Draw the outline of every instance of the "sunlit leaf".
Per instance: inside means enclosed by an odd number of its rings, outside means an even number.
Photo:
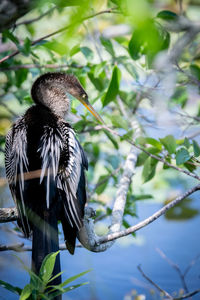
[[[39,276],[44,282],[48,282],[48,281],[52,275],[52,274],[54,267],[57,255],[59,255],[59,251],[57,252],[48,254],[44,259],[42,265],[40,269]]]
[[[64,55],[67,54],[68,48],[66,47],[67,46],[61,43],[56,40],[53,40],[53,41],[45,43],[43,46],[46,48],[47,48],[55,52],[60,55]]]
[[[128,126],[127,122],[122,116],[118,115],[114,115],[110,116],[111,121],[114,126],[118,128],[122,128],[126,130],[128,130]]]
[[[62,287],[63,287],[67,285],[73,281],[74,281],[82,276],[83,276],[88,273],[92,271],[92,269],[89,269],[89,270],[82,272],[76,275],[69,278],[64,281],[62,281],[64,282],[59,285]]]
[[[29,297],[32,293],[33,287],[29,284],[27,284],[24,288],[21,293],[20,298],[19,300],[25,300],[29,298]]]
[[[170,154],[172,154],[176,152],[176,142],[175,138],[171,135],[169,135],[164,138],[160,138],[161,143],[163,144],[165,148],[169,153]]]

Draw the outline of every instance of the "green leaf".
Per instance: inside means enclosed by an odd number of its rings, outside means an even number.
[[[68,1],[64,0],[58,0],[57,2],[56,0],[56,5],[59,7],[63,7],[76,6],[80,6],[86,4],[87,4],[87,0],[66,0]]]
[[[145,162],[149,156],[147,156],[149,155],[143,152],[142,152],[138,155],[137,160],[136,166],[142,166]]]
[[[16,86],[18,87],[22,86],[21,85],[26,79],[28,75],[28,70],[26,69],[20,69],[15,71],[16,82]]]
[[[133,60],[136,60],[140,58],[141,54],[141,50],[142,46],[144,43],[144,39],[142,34],[140,30],[135,30],[133,33],[128,45],[128,47],[129,53]]]
[[[126,130],[128,130],[128,126],[127,122],[122,116],[118,115],[111,115],[110,118],[113,125],[118,128],[122,128]]]
[[[46,256],[43,261],[42,265],[40,269],[39,276],[43,281],[47,283],[49,280],[51,278],[55,263],[56,259],[56,257],[59,253],[59,251],[53,253],[51,253]]]
[[[20,295],[22,290],[21,288],[14,286],[2,280],[0,280],[0,286],[18,295]]]
[[[111,133],[105,130],[104,131],[104,132],[112,143],[117,150],[119,148],[118,144],[116,140],[112,135]]]
[[[161,11],[157,14],[157,16],[155,17],[162,19],[171,21],[169,20],[171,20],[175,21],[178,17],[179,16],[175,13],[171,11],[165,10]]]
[[[24,44],[22,49],[21,50],[22,53],[26,56],[28,56],[30,54],[31,46],[31,42],[29,38],[27,36],[24,41]]]
[[[27,284],[22,291],[21,296],[20,294],[20,299],[18,300],[25,300],[29,298],[29,297],[32,293],[33,287],[32,288],[31,284]]]
[[[153,196],[150,194],[145,194],[143,195],[134,195],[135,202],[136,201],[145,200],[149,199],[153,199]]]
[[[150,137],[146,137],[145,140],[146,143],[151,145],[155,147],[159,150],[162,150],[162,144],[158,141],[155,139]]]
[[[149,157],[148,157],[145,162],[144,165],[142,175],[143,181],[144,183],[150,180],[154,177],[156,169],[156,168],[158,161],[156,159]]]
[[[170,154],[172,154],[176,152],[176,142],[175,138],[171,135],[169,135],[164,138],[160,138],[161,143],[163,144],[165,148],[169,153]]]
[[[93,51],[89,48],[87,47],[81,47],[80,50],[88,61],[91,61],[94,57]]]
[[[63,287],[72,282],[73,281],[74,281],[82,276],[83,276],[88,273],[92,271],[92,269],[89,269],[89,270],[82,272],[76,275],[69,278],[59,285],[62,287]]]
[[[90,80],[97,90],[101,91],[104,90],[105,86],[104,87],[104,82],[99,76],[98,78],[94,77],[94,76],[93,72],[90,72],[87,74]]]
[[[110,40],[105,38],[102,36],[101,35],[100,40],[101,42],[104,47],[108,53],[111,53],[109,54],[113,57],[115,57],[115,53],[113,47],[113,46]]]
[[[176,156],[176,164],[179,165],[183,164],[189,160],[190,158],[189,152],[188,152],[186,148],[181,148],[177,151]]]
[[[121,76],[121,72],[119,68],[116,66],[114,66],[111,79],[109,85],[108,89],[105,95],[102,99],[102,103],[104,107],[105,106],[108,105],[111,101],[115,100],[116,97],[118,93],[119,89]]]
[[[196,65],[191,65],[190,68],[190,70],[193,76],[195,76],[199,81],[200,79],[200,68]]]
[[[189,139],[186,137],[185,138],[183,144],[188,150],[190,146],[190,144]]]
[[[108,184],[109,178],[108,180],[108,175],[104,175],[100,176],[100,177],[97,184],[98,185],[95,191],[99,196],[106,188]],[[107,179],[105,182],[104,180],[107,178]]]
[[[196,170],[197,167],[196,167],[191,159],[189,160],[185,163],[184,164],[184,165],[190,172],[194,172],[192,171]]]
[[[49,294],[48,297],[49,300],[54,299],[55,297],[65,293],[73,290],[81,286],[88,284],[88,282],[84,282],[86,283],[83,283],[71,286],[67,288],[64,288],[64,289],[58,286],[51,286],[55,289],[53,290],[58,290],[54,292]]]
[[[193,142],[193,146],[194,152],[194,156],[197,157],[200,155],[200,148],[198,144],[194,139]]]
[[[94,71],[93,74],[95,78],[98,78],[101,73],[105,70],[105,67],[107,63],[108,62],[104,61],[98,64],[94,67]]]
[[[3,31],[2,35],[3,41],[6,37],[7,38],[10,40],[18,47],[20,43],[19,42],[18,38],[17,37],[13,35],[13,33],[8,30],[4,30],[6,31]]]
[[[132,129],[130,130],[128,130],[125,134],[120,137],[121,142],[122,141],[125,140],[129,140],[132,139],[134,132],[134,130]]]
[[[53,40],[53,41],[45,43],[43,46],[44,47],[49,49],[53,51],[62,56],[66,54],[68,50],[68,48],[66,47],[67,46],[61,43],[56,40]]]
[[[79,45],[80,44],[76,45],[73,47],[72,48],[69,53],[70,57],[71,57],[76,54],[80,51],[80,46]]]

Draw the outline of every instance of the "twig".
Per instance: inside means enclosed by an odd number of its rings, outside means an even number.
[[[16,243],[18,244],[6,245],[1,245],[0,243],[0,252],[3,251],[9,251],[9,250],[18,252],[31,251],[32,251],[32,247],[30,246],[24,245],[24,243]],[[64,243],[59,245],[59,250],[63,251],[66,250],[67,250],[66,245],[66,243],[65,245]],[[75,246],[81,248],[83,247],[79,244],[78,244]]]
[[[27,25],[37,21],[41,19],[45,16],[49,14],[58,7],[56,6],[54,7],[53,7],[48,10],[44,13],[37,17],[32,19],[23,21],[16,23],[14,27],[16,28],[18,26],[23,25]]]
[[[200,292],[200,289],[196,289],[198,290],[193,291],[182,296],[173,298],[173,300],[180,300],[189,298],[195,295]]]
[[[185,276],[186,276],[188,272],[189,272],[192,267],[197,261],[200,257],[200,254],[198,254],[190,263],[186,269],[185,270],[183,274]]]
[[[33,41],[31,43],[32,46],[35,45],[43,40],[53,36],[67,30],[76,24],[78,22],[74,22],[62,28],[44,36]],[[80,23],[84,22],[85,21],[100,15],[102,14],[111,13],[116,13],[116,8],[112,8],[98,12],[94,14],[92,14],[86,17],[84,17],[80,19]],[[1,63],[15,56],[21,52],[18,50],[17,50],[12,53],[6,56],[0,60],[0,64]]]
[[[39,69],[46,68],[54,69],[69,68],[76,68],[80,69],[85,67],[84,66],[75,64],[68,65],[68,64],[59,65],[57,64],[47,64],[43,65],[37,64],[23,64],[21,65],[13,65],[5,67],[0,67],[0,71],[14,70],[25,69],[30,69],[35,68]]]
[[[144,278],[150,283],[160,292],[166,297],[168,298],[166,299],[170,299],[173,300],[173,298],[169,293],[164,290],[154,282],[145,274],[141,268],[140,264],[139,266],[137,266],[138,269]]]
[[[161,249],[157,248],[156,249],[156,250],[164,260],[166,260],[169,265],[172,266],[173,270],[174,268],[178,274],[180,278],[184,289],[187,294],[189,291],[187,285],[185,281],[185,276],[181,271],[179,267],[179,266],[169,259]]]
[[[95,194],[96,189],[100,186],[106,182],[112,177],[116,175],[120,170],[122,166],[121,165],[116,169],[114,170],[107,176],[102,180],[96,184],[92,190],[89,194],[88,197],[91,198],[91,196],[94,192]]]

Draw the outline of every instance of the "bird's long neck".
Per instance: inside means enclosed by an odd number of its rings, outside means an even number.
[[[54,86],[46,88],[44,86],[42,90],[41,88],[40,103],[48,107],[55,115],[60,117],[62,118],[66,115],[69,110],[70,106],[70,101],[67,96],[64,90],[58,87],[57,87]]]

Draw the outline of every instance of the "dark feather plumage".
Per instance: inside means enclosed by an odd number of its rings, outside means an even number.
[[[14,123],[6,138],[5,157],[6,173],[11,191],[18,210],[19,216],[18,224],[26,237],[29,237],[33,231],[33,258],[35,271],[38,273],[44,256],[53,251],[57,251],[59,247],[57,233],[57,221],[60,220],[62,224],[66,245],[70,253],[74,253],[76,236],[83,224],[84,207],[86,202],[85,179],[84,170],[88,168],[87,158],[70,125],[64,121],[64,115],[69,109],[69,100],[67,97],[66,92],[82,97],[83,93],[87,95],[78,81],[74,76],[60,73],[47,73],[38,78],[33,85],[31,93],[36,104],[29,108],[25,114]],[[55,268],[54,273],[59,272],[59,260]]]

